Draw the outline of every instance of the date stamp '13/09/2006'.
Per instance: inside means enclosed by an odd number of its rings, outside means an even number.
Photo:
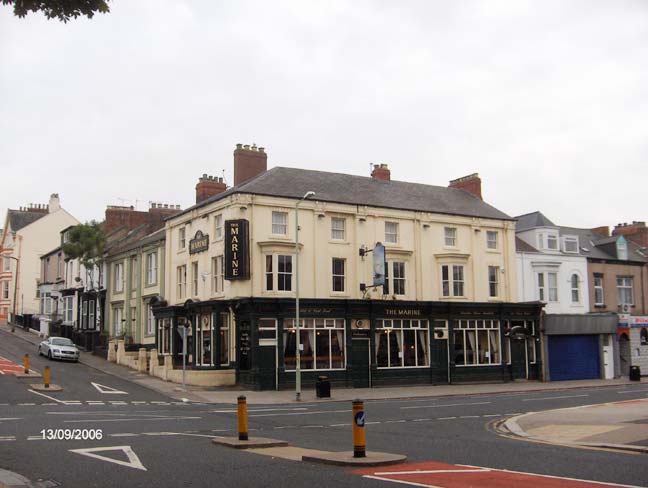
[[[43,440],[103,440],[103,431],[100,429],[42,429],[40,432]]]

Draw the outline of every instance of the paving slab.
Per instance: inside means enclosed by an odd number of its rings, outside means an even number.
[[[288,446],[288,442],[274,439],[258,437],[251,437],[247,440],[239,440],[238,437],[217,437],[211,440],[215,444],[221,445],[237,449],[255,449]]]

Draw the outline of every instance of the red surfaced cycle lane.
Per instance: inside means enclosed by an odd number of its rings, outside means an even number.
[[[0,357],[0,374],[12,374],[16,372],[24,372],[24,366],[14,363],[6,358]]]
[[[432,488],[468,488],[472,487],[487,488],[518,488],[522,487],[545,488],[607,488],[618,487],[641,488],[636,486],[599,482],[520,472],[462,465],[457,465],[435,462],[425,462],[355,470],[354,473],[369,478],[405,485]]]

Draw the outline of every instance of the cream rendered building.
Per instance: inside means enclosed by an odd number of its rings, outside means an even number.
[[[451,183],[452,188],[391,181],[386,165],[375,165],[371,178],[279,167],[266,171],[266,153],[261,149],[238,146],[234,153],[235,187],[225,190],[224,185],[212,185],[213,194],[182,213],[166,221],[166,292],[163,303],[155,311],[158,322],[158,349],[178,362],[182,353],[181,326],[187,326],[188,361],[192,368],[211,370],[222,384],[237,382],[264,389],[291,386],[295,380],[295,211],[299,205],[299,271],[301,367],[306,383],[324,372],[334,381],[362,386],[405,381],[430,383],[492,379],[504,380],[512,377],[511,351],[504,333],[513,318],[526,317],[531,325],[540,311],[536,304],[516,304],[515,220],[482,201],[477,174]],[[385,246],[386,286],[372,287],[375,260],[372,251],[379,242]],[[526,360],[530,341],[520,349],[525,366],[514,375],[535,378],[534,367]],[[197,187],[213,181],[205,175]],[[309,190],[315,194],[302,199]]]
[[[60,245],[60,231],[70,226],[79,224],[78,220],[61,207],[58,194],[52,194],[48,205],[35,205],[17,210],[8,210],[3,233],[0,237],[0,250],[3,260],[0,276],[0,322],[6,323],[13,309],[14,295],[16,299],[16,315],[38,314],[40,309],[40,300],[37,293],[41,270],[40,257]],[[17,286],[14,291],[16,269],[18,273]]]

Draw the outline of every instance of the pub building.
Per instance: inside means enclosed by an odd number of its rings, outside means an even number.
[[[375,164],[370,177],[279,167],[268,170],[265,149],[238,145],[234,152],[234,187],[227,188],[222,179],[203,175],[196,187],[196,204],[166,221],[166,295],[154,303],[158,355],[171,356],[176,368],[183,362],[183,332],[186,336],[187,383],[207,385],[237,385],[262,390],[294,388],[297,344],[301,344],[300,365],[303,385],[313,384],[324,374],[335,385],[366,387],[394,384],[441,384],[467,382],[494,382],[538,378],[542,368],[540,334],[541,302],[516,303],[515,220],[481,200],[481,181],[476,174],[450,182],[449,187],[391,181],[388,166]],[[297,292],[299,296],[299,342],[295,325]]]

